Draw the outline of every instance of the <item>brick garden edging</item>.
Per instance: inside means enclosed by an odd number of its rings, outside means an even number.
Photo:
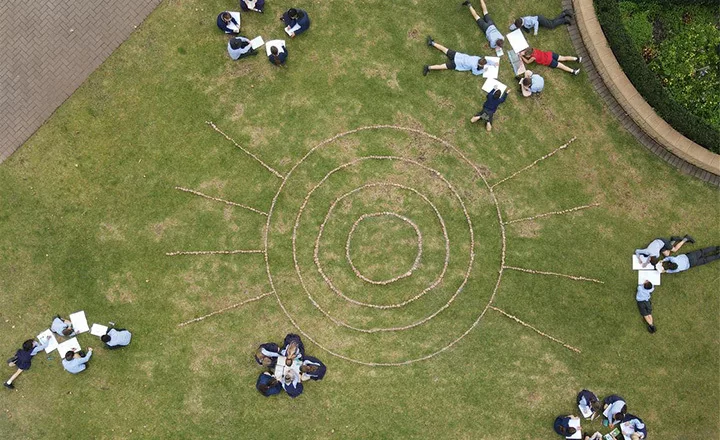
[[[572,8],[575,13],[576,24],[568,28],[576,53],[584,58],[583,66],[596,90],[605,101],[611,111],[628,131],[642,144],[669,163],[683,172],[720,187],[720,155],[715,154],[688,139],[674,129],[655,113],[653,109],[639,94],[622,70],[610,48],[596,16],[592,0],[563,0],[563,8]]]

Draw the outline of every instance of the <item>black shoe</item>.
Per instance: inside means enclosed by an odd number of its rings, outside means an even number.
[[[423,68],[423,75],[426,76],[428,74],[429,70],[430,70],[428,65],[425,65]]]
[[[685,234],[684,238],[686,241],[694,245],[695,241],[692,236],[686,235]]]
[[[471,4],[469,0],[466,0],[461,3],[462,6],[470,6],[470,4]]]
[[[432,47],[434,43],[434,42],[431,36],[427,36],[427,45]]]
[[[684,237],[675,236],[671,236],[670,239],[671,242],[676,242],[674,243],[680,242],[683,238]]]
[[[574,17],[574,13],[572,10],[568,9],[562,11],[562,15],[566,17]]]
[[[14,385],[10,383],[4,382],[3,384],[6,388],[11,389],[15,389]]]
[[[656,327],[653,325],[648,325],[647,328],[650,333],[655,333],[656,331]]]

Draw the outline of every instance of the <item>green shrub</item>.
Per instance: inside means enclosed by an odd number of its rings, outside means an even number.
[[[615,0],[595,0],[594,4],[599,22],[614,54],[631,82],[638,91],[663,119],[685,136],[704,147],[716,153],[720,153],[720,132],[702,118],[691,112],[673,98],[666,90],[662,82],[652,71],[633,44],[628,44],[631,38],[623,23],[619,3]],[[677,0],[673,2],[666,1],[666,4],[714,4],[706,0]]]

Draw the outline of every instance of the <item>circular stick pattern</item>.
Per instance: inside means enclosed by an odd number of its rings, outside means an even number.
[[[264,238],[266,270],[269,281],[272,287],[279,305],[292,324],[303,336],[333,356],[355,363],[368,366],[402,366],[425,360],[430,359],[451,348],[471,332],[479,323],[494,300],[502,279],[503,268],[505,264],[506,244],[505,230],[502,216],[496,195],[479,168],[474,164],[454,145],[438,137],[420,130],[411,128],[391,125],[376,125],[358,128],[338,134],[321,142],[305,154],[282,179],[281,184],[271,203],[265,229],[266,233]],[[472,168],[488,190],[496,210],[501,239],[501,258],[497,279],[494,285],[490,299],[469,328],[445,346],[433,352],[423,356],[399,362],[369,362],[347,356],[337,352],[320,343],[300,327],[281,299],[272,273],[270,257],[268,252],[269,246],[270,228],[274,213],[279,197],[293,173],[302,164],[317,150],[339,139],[349,135],[365,131],[386,129],[395,130],[418,135],[438,142],[455,153]],[[297,223],[292,238],[294,250],[296,245]],[[294,258],[296,273],[300,274],[299,264],[295,255]],[[471,236],[471,256],[474,256],[474,238]],[[469,223],[472,224],[466,209],[464,213]],[[302,205],[307,204],[307,198]],[[467,280],[466,276],[463,286]],[[455,294],[461,291],[462,287]]]
[[[348,235],[346,246],[346,258],[351,268],[357,277],[368,283],[378,285],[387,285],[399,280],[410,276],[419,266],[422,254],[422,235],[420,229],[413,221],[406,217],[396,213],[384,211],[370,214],[364,214],[354,222]],[[354,233],[358,225],[363,221],[370,218],[380,217],[383,216],[391,216],[399,219],[410,225],[415,231],[417,238],[417,243],[418,249],[416,257],[410,269],[403,274],[384,280],[374,280],[363,275],[357,268],[354,263],[350,254],[351,241]]]

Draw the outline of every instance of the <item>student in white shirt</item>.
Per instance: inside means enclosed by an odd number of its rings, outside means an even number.
[[[474,75],[482,75],[485,71],[486,66],[490,65],[495,66],[499,66],[496,62],[487,60],[487,57],[474,56],[454,51],[434,41],[431,36],[427,36],[427,42],[428,46],[433,47],[444,53],[448,59],[446,63],[435,65],[424,65],[423,75],[427,75],[430,70],[446,70],[469,71]]]

